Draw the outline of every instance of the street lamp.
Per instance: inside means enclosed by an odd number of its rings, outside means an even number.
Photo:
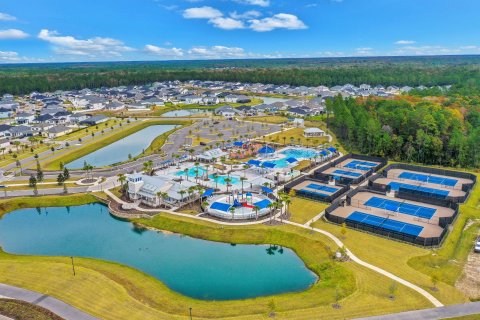
[[[190,307],[189,310],[190,316],[190,320],[192,320],[192,307]]]
[[[71,258],[72,268],[74,277],[76,275],[75,270],[74,262],[73,257],[74,256],[69,257]]]

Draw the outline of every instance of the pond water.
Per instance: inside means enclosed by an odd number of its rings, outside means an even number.
[[[175,110],[167,112],[161,115],[163,117],[185,117],[203,113],[208,113],[208,110],[202,109],[184,109],[180,110]]]
[[[270,97],[255,96],[252,98],[262,99],[264,104],[269,104],[277,102],[284,102],[289,100],[290,99],[280,98]]]
[[[265,245],[235,245],[201,240],[181,235],[164,233],[136,228],[132,223],[117,219],[110,215],[107,207],[102,204],[90,204],[81,206],[65,207],[55,207],[17,210],[0,218],[0,245],[5,251],[10,253],[34,255],[88,257],[118,262],[138,269],[160,280],[173,290],[190,297],[206,300],[226,300],[250,298],[281,293],[301,291],[310,287],[317,279],[316,275],[306,268],[302,260],[290,249]]]
[[[153,125],[141,130],[111,144],[73,161],[66,165],[67,168],[78,169],[83,168],[85,160],[89,164],[95,167],[99,167],[111,165],[118,162],[127,161],[129,158],[129,154],[133,157],[139,154],[150,145],[153,140],[160,135],[175,128],[175,125]]]

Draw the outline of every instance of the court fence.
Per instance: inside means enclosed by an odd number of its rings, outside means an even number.
[[[353,198],[356,195],[361,192],[367,192],[384,196],[386,194],[381,190],[377,190],[363,186],[349,191],[345,200],[334,201],[325,211],[325,218],[332,223],[341,224],[345,223],[348,226],[362,231],[405,242],[420,246],[431,247],[441,245],[444,237],[448,230],[448,225],[454,221],[458,213],[458,204],[446,200],[430,199],[430,204],[441,205],[454,209],[455,214],[451,217],[443,217],[436,219],[432,219],[428,220],[419,218],[418,221],[425,223],[438,225],[444,229],[438,237],[430,237],[426,238],[418,236],[414,236],[377,227],[360,222],[348,220],[344,217],[338,216],[334,214],[334,211],[340,207],[346,205],[359,208],[367,212],[371,209],[361,201]],[[399,198],[406,200],[411,200],[418,201],[418,199],[412,198],[408,199],[411,195],[400,194]]]
[[[311,192],[307,192],[300,190],[295,190],[297,196],[313,200],[331,203],[333,201],[349,191],[351,187],[347,186],[336,186],[342,188],[337,191],[329,195],[322,195],[317,193]],[[310,181],[313,183],[317,183],[328,184],[328,179],[326,180],[316,179],[308,176],[304,176],[296,180],[289,183],[284,186],[284,192],[288,194],[294,187],[306,181]]]
[[[396,169],[419,172],[425,174],[443,175],[443,176],[466,179],[472,180],[473,182],[468,184],[464,184],[460,187],[453,187],[443,186],[445,190],[453,189],[454,190],[461,190],[466,193],[461,196],[455,196],[447,195],[446,197],[428,192],[400,187],[396,193],[397,196],[401,188],[403,194],[410,193],[422,202],[428,202],[429,199],[444,199],[456,203],[461,203],[465,202],[474,186],[477,179],[476,175],[469,173],[433,168],[424,167],[406,164],[392,164],[387,167],[380,173],[370,178],[368,184],[372,189],[381,191],[390,192],[390,186],[376,182],[380,178],[391,178],[396,180],[403,181],[408,184],[413,184],[415,182],[397,178],[388,172],[391,170]]]
[[[349,177],[339,176],[335,177],[336,183],[343,185],[357,185],[361,183],[368,178],[374,173],[383,167],[387,165],[387,160],[384,158],[356,154],[355,154],[347,154],[325,165],[314,171],[314,177],[318,179],[332,179],[334,174],[328,174],[324,172],[331,168],[336,167],[343,162],[350,159],[355,160],[367,161],[372,162],[377,162],[378,165],[365,172],[359,177]]]

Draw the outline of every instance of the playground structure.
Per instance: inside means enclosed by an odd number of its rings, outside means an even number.
[[[240,220],[257,219],[268,214],[270,211],[269,205],[272,201],[265,196],[257,193],[248,192],[242,193],[238,191],[232,193],[215,196],[208,200],[207,213],[213,216],[224,219],[235,220]]]

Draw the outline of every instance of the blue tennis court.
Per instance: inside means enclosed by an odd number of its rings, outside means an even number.
[[[372,215],[357,211],[355,211],[348,216],[346,220],[358,223],[361,223],[375,227],[408,235],[417,236],[422,232],[423,228],[422,226],[406,223],[399,221],[380,217]]]
[[[272,202],[268,201],[270,200],[264,199],[260,201],[253,204],[256,206],[260,209],[268,208],[266,207]]]
[[[339,189],[327,186],[317,184],[313,183],[308,185],[305,187],[312,189],[320,191],[326,191],[324,192],[334,193],[339,190]]]
[[[430,194],[437,197],[442,198],[444,198],[448,196],[449,192],[448,190],[442,190],[431,188],[420,186],[412,185],[404,183],[396,182],[391,182],[387,185],[389,185],[393,191],[398,191],[400,187],[406,189],[414,191],[418,191],[424,193]]]
[[[356,169],[364,171],[368,171],[372,169],[377,166],[377,164],[372,162],[357,160],[353,160],[344,166],[345,168]]]
[[[298,193],[308,195],[315,197],[318,197],[325,198],[329,197],[329,195],[319,192],[310,190],[302,189],[298,191],[300,192]]]
[[[372,197],[364,204],[367,206],[374,207],[400,213],[419,217],[427,219],[431,219],[431,218],[435,213],[437,209],[424,207],[412,204],[399,202],[394,200],[387,199],[376,197]]]
[[[332,173],[347,176],[354,177],[358,177],[362,176],[362,174],[357,172],[353,172],[339,169],[337,169]]]
[[[229,212],[231,205],[224,203],[219,202],[215,202],[209,207],[212,209],[227,212]]]
[[[444,185],[452,187],[456,185],[458,181],[458,180],[450,178],[445,178],[437,176],[431,176],[424,174],[415,173],[409,172],[402,172],[399,176],[399,178],[429,183],[436,184]]]

